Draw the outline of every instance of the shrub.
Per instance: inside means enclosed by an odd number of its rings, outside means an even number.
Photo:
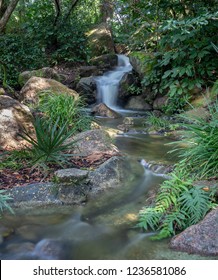
[[[179,142],[180,148],[173,149],[180,151],[181,159],[175,170],[171,175],[171,180],[164,181],[161,186],[155,201],[155,206],[144,208],[139,212],[139,221],[138,226],[146,230],[150,229],[161,231],[152,239],[159,239],[171,236],[178,230],[183,230],[189,226],[197,223],[205,216],[207,212],[215,206],[214,190],[206,191],[203,186],[195,186],[192,181],[217,176],[218,172],[218,100],[209,106],[210,115],[208,120],[198,117],[189,117],[183,116],[184,123],[182,124],[185,129],[183,139]]]

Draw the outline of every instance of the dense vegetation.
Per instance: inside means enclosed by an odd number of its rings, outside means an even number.
[[[35,69],[45,66],[53,66],[61,64],[76,65],[81,63],[88,64],[92,55],[87,40],[88,31],[94,26],[102,22],[107,24],[112,34],[116,46],[139,57],[149,68],[139,84],[139,88],[129,88],[136,94],[141,94],[141,88],[145,87],[150,89],[154,95],[167,95],[169,99],[164,111],[169,114],[181,112],[196,90],[200,90],[204,93],[213,86],[217,79],[218,51],[218,4],[216,0],[202,0],[198,1],[180,0],[152,0],[148,1],[140,0],[65,0],[61,1],[55,0],[0,0],[0,84],[11,93],[10,88],[19,89],[18,75],[21,71]],[[181,160],[172,175],[172,179],[163,183],[154,205],[141,211],[139,226],[145,229],[161,230],[157,238],[170,236],[177,230],[181,230],[199,221],[214,205],[214,189],[205,191],[202,186],[195,186],[195,180],[211,178],[217,174],[218,168],[218,146],[217,121],[218,117],[217,88],[215,86],[213,104],[209,106],[210,116],[207,120],[202,118],[188,119],[184,116],[181,125],[185,131],[182,141],[185,147],[181,152]],[[90,119],[82,116],[81,110],[83,105],[81,101],[77,102],[69,96],[57,95],[42,95],[38,107],[39,111],[45,115],[43,119],[36,119],[34,125],[36,131],[37,139],[32,139],[30,135],[24,132],[23,137],[33,145],[32,149],[27,152],[20,152],[19,156],[24,158],[33,164],[66,164],[68,155],[66,152],[69,147],[62,144],[74,133],[89,127]],[[147,121],[157,127],[167,128],[169,124],[151,113]],[[0,209],[7,206],[7,197],[0,193]],[[10,7],[12,12],[7,15]],[[17,160],[14,152],[13,158]]]

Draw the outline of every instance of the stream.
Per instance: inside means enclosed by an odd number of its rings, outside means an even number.
[[[16,211],[16,215],[5,215],[1,221],[3,225],[12,229],[13,233],[8,236],[0,245],[0,259],[70,259],[85,260],[141,259],[205,259],[205,257],[197,256],[171,250],[168,246],[169,240],[156,241],[152,241],[148,238],[156,233],[152,232],[143,232],[135,226],[137,222],[137,216],[138,212],[144,205],[146,200],[153,194],[152,192],[164,179],[150,171],[143,168],[140,164],[138,160],[144,158],[151,160],[172,164],[175,160],[167,153],[171,147],[164,145],[171,141],[163,136],[156,135],[152,136],[138,133],[133,134],[127,133],[116,136],[114,141],[117,146],[131,164],[131,172],[136,173],[132,180],[128,182],[124,182],[120,188],[101,195],[99,199],[95,201],[91,201],[84,205],[79,207],[71,206],[66,206],[47,209],[38,209],[34,211]],[[103,101],[110,107],[119,111],[125,116],[129,114],[116,105],[117,92],[120,79],[127,72],[132,70],[127,58],[123,56],[119,56],[119,64],[117,68],[101,77],[97,77],[99,97],[99,102]],[[110,120],[102,118],[97,121],[108,127],[116,127],[118,120]],[[113,96],[108,96],[111,91]]]

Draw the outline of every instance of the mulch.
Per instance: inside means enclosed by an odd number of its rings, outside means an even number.
[[[9,189],[13,187],[26,185],[39,182],[48,182],[52,180],[53,175],[56,170],[61,169],[61,166],[50,165],[48,170],[43,170],[39,168],[25,167],[25,165],[22,169],[16,170],[11,169],[7,168],[0,169],[0,189]],[[113,156],[112,154],[102,153],[97,154],[83,158],[77,158],[71,159],[69,166],[66,166],[66,168],[84,168],[95,169],[100,165]]]

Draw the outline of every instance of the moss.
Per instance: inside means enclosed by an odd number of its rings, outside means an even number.
[[[151,53],[143,52],[139,51],[137,52],[132,52],[130,55],[130,61],[132,64],[136,72],[142,77],[149,74],[153,71],[155,64],[156,66],[157,61],[154,55]]]

